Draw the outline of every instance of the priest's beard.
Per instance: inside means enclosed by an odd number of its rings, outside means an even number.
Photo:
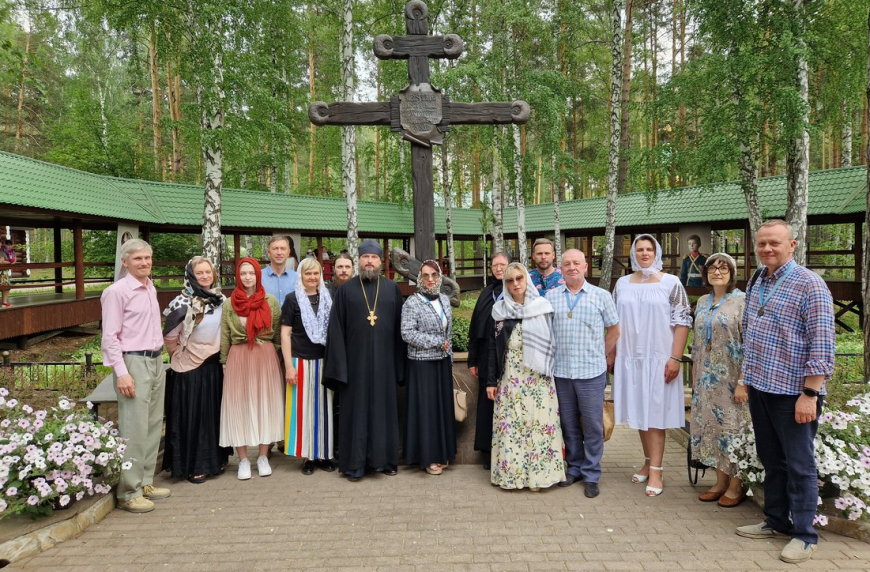
[[[380,275],[380,269],[367,270],[369,269],[360,269],[360,275],[363,280],[369,281],[373,281],[377,279]]]

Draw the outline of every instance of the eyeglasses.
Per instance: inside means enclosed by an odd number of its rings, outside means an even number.
[[[520,283],[524,282],[525,278],[523,275],[518,275],[513,278],[505,278],[505,280],[504,280],[506,284]]]
[[[709,266],[708,270],[710,274],[718,273],[721,275],[730,275],[730,268],[727,266]]]

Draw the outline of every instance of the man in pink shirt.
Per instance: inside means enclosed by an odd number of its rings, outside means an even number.
[[[122,471],[116,493],[118,508],[136,513],[142,513],[154,510],[153,500],[167,498],[171,493],[169,489],[152,486],[163,420],[165,375],[162,357],[163,342],[160,313],[155,288],[150,278],[152,263],[152,249],[147,242],[133,238],[121,246],[121,260],[127,274],[102,292],[101,298],[103,327],[102,348],[104,364],[113,368],[118,405],[120,435],[127,440],[124,457],[131,465],[129,469]]]

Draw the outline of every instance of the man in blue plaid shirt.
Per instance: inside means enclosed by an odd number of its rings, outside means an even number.
[[[553,329],[555,340],[555,366],[554,375],[566,452],[566,479],[558,484],[565,488],[580,479],[585,480],[584,493],[587,498],[595,498],[599,493],[600,464],[604,446],[603,415],[604,394],[609,355],[613,353],[619,334],[618,316],[612,297],[608,292],[585,281],[585,274],[588,268],[583,251],[572,249],[563,253],[561,267],[564,283],[547,292],[546,297],[554,308]]]
[[[755,241],[756,254],[763,267],[753,276],[747,288],[743,321],[744,379],[749,389],[749,405],[755,433],[757,451],[766,473],[764,484],[766,520],[760,524],[739,527],[736,534],[751,538],[770,538],[781,534],[790,536],[791,540],[782,550],[780,560],[796,564],[809,560],[816,548],[818,536],[813,527],[818,501],[817,471],[814,454],[814,443],[825,392],[825,380],[830,378],[834,365],[835,338],[832,296],[824,281],[814,272],[797,264],[793,257],[796,244],[791,226],[781,220],[769,220],[759,228]]]

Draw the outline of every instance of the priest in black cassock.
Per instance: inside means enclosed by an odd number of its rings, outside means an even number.
[[[339,426],[339,470],[351,481],[358,481],[368,469],[388,475],[396,475],[399,457],[399,437],[397,387],[404,379],[405,345],[401,337],[400,326],[403,298],[396,284],[380,275],[384,253],[376,241],[366,240],[359,248],[359,273],[335,291],[328,329],[323,384],[341,395],[341,422]]]
[[[495,253],[490,261],[492,274],[489,279],[489,284],[481,293],[474,308],[469,329],[469,348],[467,362],[470,373],[479,380],[479,390],[477,400],[474,449],[481,452],[484,458],[483,467],[489,471],[492,437],[492,426],[494,402],[487,397],[486,388],[488,373],[488,364],[489,348],[495,337],[495,323],[492,317],[493,304],[503,295],[503,280],[505,271],[510,261],[505,253]]]

